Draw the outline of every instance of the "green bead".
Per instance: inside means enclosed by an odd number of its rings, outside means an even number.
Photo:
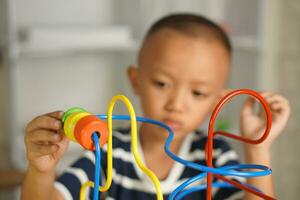
[[[66,122],[65,121],[69,115],[73,114],[71,113],[80,112],[87,112],[82,108],[78,107],[74,107],[69,109],[65,112],[64,113],[64,114],[62,118],[62,122]]]

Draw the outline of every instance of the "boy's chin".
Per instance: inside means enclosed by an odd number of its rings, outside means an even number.
[[[184,138],[184,134],[182,132],[173,130],[173,137],[172,141],[175,140],[183,139]],[[161,135],[162,133],[161,137],[164,138],[162,139],[166,141],[170,134],[170,132],[168,130],[164,129],[163,132],[164,133],[160,132]]]
[[[174,136],[173,140],[183,140],[188,134],[181,131],[174,131]]]

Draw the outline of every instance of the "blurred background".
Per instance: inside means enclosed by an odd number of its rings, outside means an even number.
[[[234,50],[230,88],[248,88],[256,90],[273,90],[284,95],[290,100],[292,108],[291,119],[286,130],[273,146],[273,172],[278,199],[298,199],[300,194],[300,176],[297,170],[300,169],[300,161],[297,155],[300,144],[300,129],[297,125],[300,118],[300,80],[300,0],[178,0],[88,0],[54,0],[50,1],[30,0],[0,0],[0,142],[0,199],[19,199],[19,185],[26,169],[26,162],[23,135],[26,124],[35,116],[54,110],[65,110],[74,106],[80,106],[93,113],[106,113],[108,100],[115,94],[122,93],[132,99],[137,111],[139,112],[138,104],[133,98],[125,73],[128,65],[136,63],[136,54],[144,34],[152,22],[165,15],[176,12],[190,12],[205,15],[223,26],[229,34],[234,46]],[[221,114],[220,121],[231,131],[238,133],[238,119],[241,99],[239,98],[229,104]],[[58,173],[71,162],[82,149],[79,145],[71,144],[67,155],[58,167]],[[118,106],[115,113],[124,112],[124,107]],[[241,149],[240,144],[234,144],[235,148]]]

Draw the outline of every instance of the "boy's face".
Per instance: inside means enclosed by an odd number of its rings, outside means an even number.
[[[229,54],[223,46],[216,40],[211,41],[201,38],[187,36],[172,30],[164,29],[153,34],[147,39],[142,48],[139,59],[139,68],[129,68],[128,72],[129,78],[132,84],[135,94],[139,96],[145,117],[161,121],[170,126],[175,131],[175,138],[182,138],[196,129],[203,122],[219,100],[227,78],[228,74],[230,59]]]

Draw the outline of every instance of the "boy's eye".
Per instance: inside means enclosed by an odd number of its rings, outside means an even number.
[[[155,85],[161,88],[164,88],[166,85],[166,83],[162,81],[153,80],[155,81],[153,81],[154,85]]]
[[[206,95],[200,91],[192,91],[193,96],[197,97],[204,96]]]

